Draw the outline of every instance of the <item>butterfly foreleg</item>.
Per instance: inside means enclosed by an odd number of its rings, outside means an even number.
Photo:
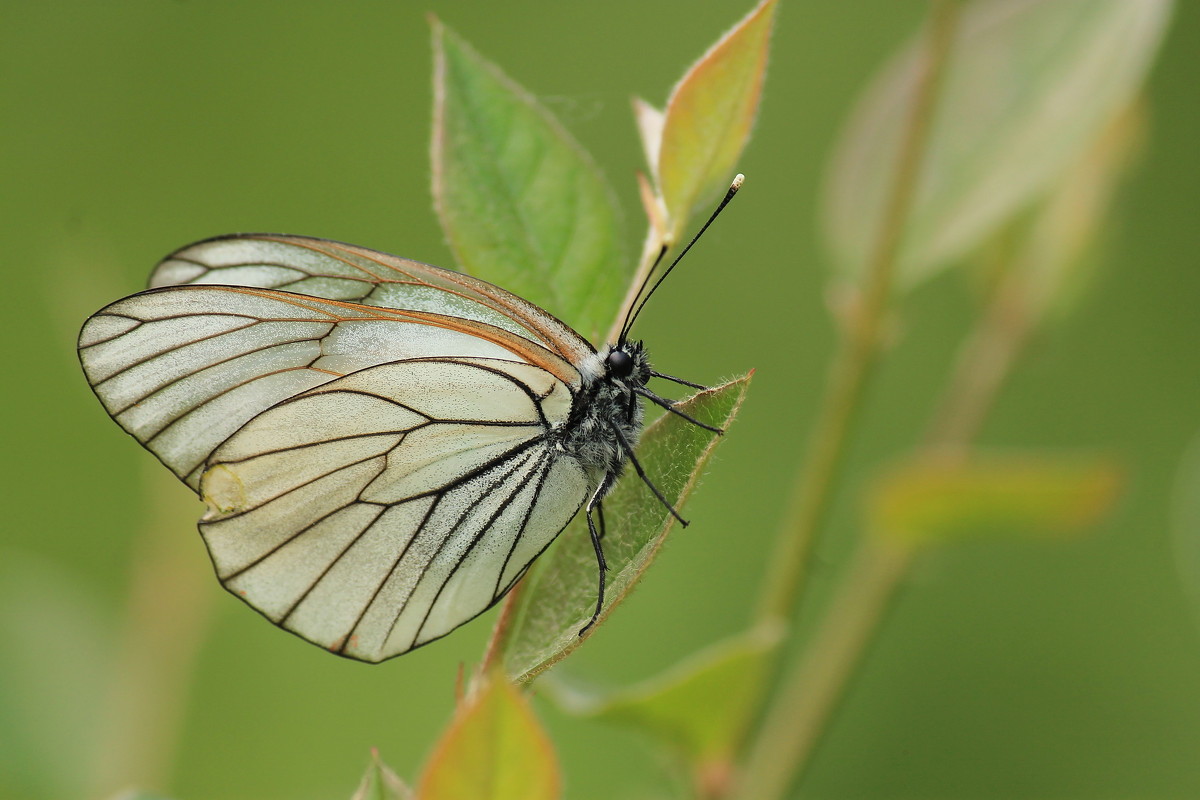
[[[674,414],[697,426],[710,431],[719,435],[725,432],[721,429],[700,421],[685,412],[679,410],[676,406],[676,401],[669,400],[661,397],[654,393],[643,387],[633,390],[636,394],[645,398]]]
[[[654,377],[670,381],[699,390],[706,391],[711,388],[704,385],[652,370],[650,370],[650,375]]]

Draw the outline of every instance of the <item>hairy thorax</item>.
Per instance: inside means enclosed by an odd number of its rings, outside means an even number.
[[[584,371],[582,385],[571,414],[561,430],[559,447],[579,459],[589,470],[606,479],[610,485],[621,473],[630,456],[626,448],[636,445],[642,430],[644,410],[634,390],[645,386],[650,376],[650,365],[641,342],[628,342],[603,349],[597,355],[594,370]]]

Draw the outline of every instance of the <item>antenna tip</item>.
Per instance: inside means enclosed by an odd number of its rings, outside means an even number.
[[[741,187],[745,179],[744,174],[738,173],[734,178],[730,186],[729,193],[732,194],[737,192]]]

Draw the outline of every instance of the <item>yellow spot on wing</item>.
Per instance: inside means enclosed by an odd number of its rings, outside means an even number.
[[[237,512],[245,509],[247,501],[244,485],[238,476],[227,465],[218,465],[206,471],[201,477],[200,488],[201,499],[209,506],[209,512],[205,515],[205,519]]]

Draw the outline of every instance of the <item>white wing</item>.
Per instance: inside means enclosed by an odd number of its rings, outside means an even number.
[[[536,342],[576,366],[594,353],[592,346],[571,328],[537,306],[501,288],[468,275],[357,246],[319,238],[278,234],[240,234],[212,238],[185,247],[160,262],[149,280],[152,288],[183,284],[216,284],[276,289],[334,300],[354,301],[364,305],[437,314],[483,323]],[[562,380],[570,378],[551,368]]]
[[[210,507],[200,526],[223,585],[280,626],[339,654],[374,662],[398,655],[450,632],[500,599],[578,510],[596,482],[575,460],[554,449],[550,434],[571,412],[569,388],[540,367],[508,360],[474,359],[421,359],[372,367],[310,390],[255,417],[215,451],[201,481],[201,493]]]
[[[186,247],[160,264],[151,281],[155,288],[112,304],[86,321],[78,348],[85,375],[110,415],[210,504],[201,529],[223,584],[278,624],[341,654],[370,661],[382,660],[441,636],[484,610],[504,594],[574,515],[599,478],[553,447],[550,432],[567,421],[582,371],[594,368],[595,352],[587,342],[549,314],[506,291],[464,275],[349,245],[303,237],[248,235],[210,240]]]
[[[103,309],[86,322],[79,338],[79,354],[86,376],[108,413],[195,491],[205,461],[215,448],[248,420],[279,402],[353,371],[391,361],[430,356],[517,358],[537,364],[576,385],[579,373],[554,354],[530,340],[480,322],[427,313],[398,311],[262,289],[193,285],[153,290],[128,297]]]

